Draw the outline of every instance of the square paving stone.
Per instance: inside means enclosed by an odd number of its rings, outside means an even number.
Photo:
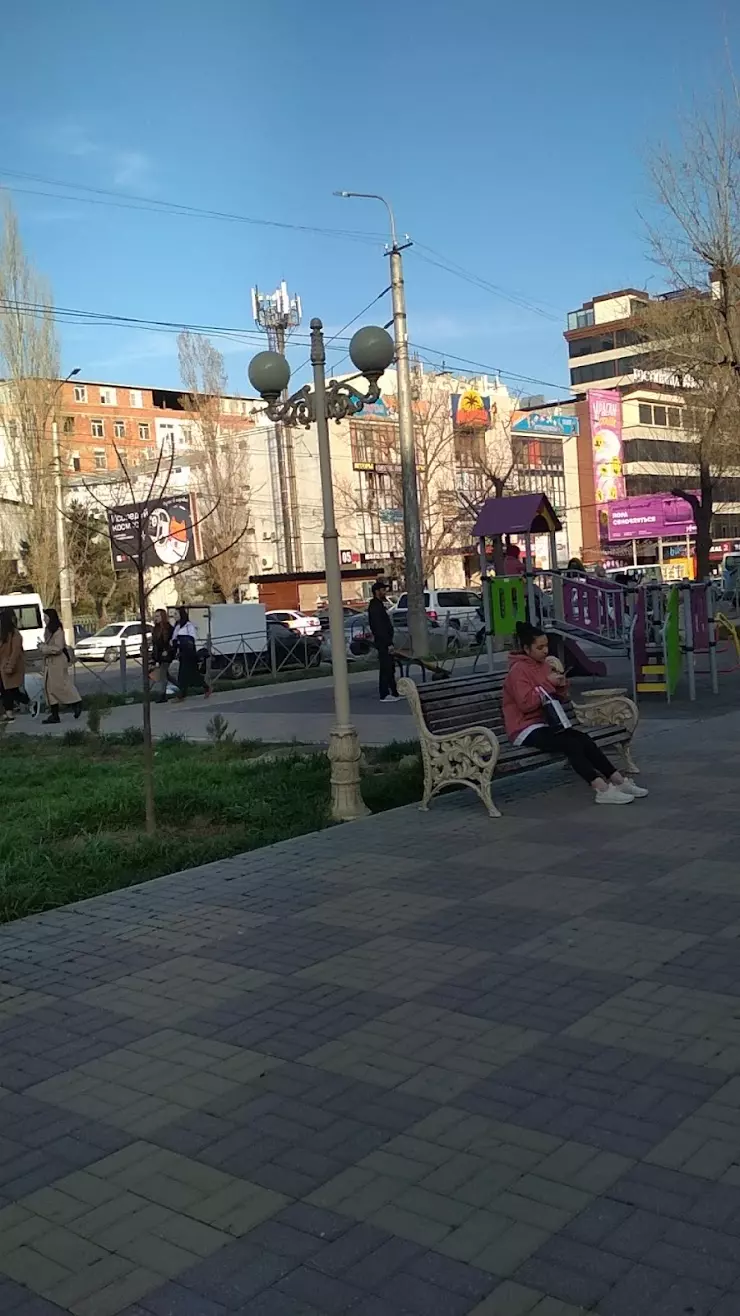
[[[568,1029],[571,1036],[603,1045],[612,1045],[664,1058],[732,1073],[740,1070],[740,1000],[736,997],[648,981],[633,984],[620,994],[603,1003]]]
[[[449,1101],[475,1081],[535,1046],[543,1035],[535,1031],[505,1024],[494,1024],[448,1010],[409,1002],[396,1008],[304,1056],[305,1063],[378,1084],[428,1096],[440,1102]]]
[[[517,953],[529,957],[546,959],[585,968],[627,974],[635,978],[647,977],[653,970],[696,944],[700,938],[696,934],[636,925],[629,922],[583,916],[568,920],[540,936],[517,947]]]
[[[302,971],[299,976],[308,981],[333,982],[344,986],[379,992],[392,996],[411,999],[473,964],[483,964],[491,957],[487,951],[472,951],[465,947],[389,936],[373,939],[357,949],[333,957]]]

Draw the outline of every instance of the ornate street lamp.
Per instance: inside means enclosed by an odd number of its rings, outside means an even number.
[[[368,326],[356,332],[351,341],[349,351],[352,362],[370,386],[366,393],[361,393],[353,377],[342,381],[332,380],[327,384],[325,374],[325,348],[321,320],[314,318],[311,322],[311,359],[314,381],[313,392],[308,384],[284,400],[280,400],[290,381],[290,366],[280,353],[265,351],[254,357],[248,371],[251,384],[267,403],[267,414],[270,419],[308,427],[315,421],[317,428],[324,525],[323,534],[334,684],[335,724],[331,729],[328,754],[331,764],[332,816],[337,821],[355,819],[368,813],[360,792],[360,748],[357,733],[350,720],[350,700],[345,641],[339,546],[335,517],[328,422],[330,418],[337,421],[360,412],[366,403],[373,403],[380,398],[379,378],[394,358],[394,342],[383,328]]]

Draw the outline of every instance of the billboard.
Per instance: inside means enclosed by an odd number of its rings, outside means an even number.
[[[193,502],[189,494],[172,494],[134,504],[116,506],[108,511],[108,520],[113,566],[115,570],[135,569],[140,553],[145,568],[186,564],[196,562],[201,554],[198,527],[195,521]]]
[[[609,542],[637,539],[673,537],[695,534],[696,530],[690,505],[683,500],[667,494],[636,496],[611,501],[606,507]]]
[[[532,435],[568,438],[579,434],[579,423],[576,415],[562,415],[549,412],[526,411],[513,411],[511,419],[511,433],[527,436]]]
[[[624,499],[626,492],[623,470],[622,426],[622,413],[621,394],[616,390],[588,390],[588,403],[592,442],[595,500],[597,504],[608,503],[616,499]]]
[[[456,428],[468,430],[473,429],[488,429],[491,424],[491,405],[489,396],[483,396],[473,388],[467,388],[464,393],[451,395],[452,417]]]

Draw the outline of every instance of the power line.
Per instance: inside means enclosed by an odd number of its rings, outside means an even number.
[[[391,286],[389,285],[378,294],[349,321],[344,325],[338,331],[325,341],[325,348],[338,340],[347,341],[345,335],[345,331],[349,328],[379,301],[391,290]],[[310,362],[310,356],[292,373],[295,375],[299,374]],[[336,367],[348,354],[346,351],[333,366],[332,370],[336,371]]]
[[[422,243],[415,240],[412,248],[421,260],[456,276],[511,303],[553,322],[560,322],[563,316],[549,312],[541,306],[520,294],[508,290],[491,282],[459,265]],[[430,255],[422,255],[426,251]]]
[[[50,198],[130,209],[145,210],[150,212],[179,214],[184,217],[197,218],[309,233],[322,236],[337,237],[374,244],[385,239],[383,234],[370,232],[293,223],[267,219],[193,206],[185,203],[171,202],[135,194],[117,192],[111,189],[95,187],[0,167],[0,177],[20,178],[58,188],[70,188],[76,191],[94,195],[73,195],[42,191],[12,185],[12,190],[19,193],[44,196]]]
[[[479,362],[437,349],[417,344],[411,342],[410,346],[419,354],[428,353],[443,357],[442,362],[431,361],[428,357],[421,357],[427,364],[432,365],[438,370],[443,366],[446,359],[463,363],[487,374],[495,374],[523,382],[536,384],[562,392],[572,393],[570,386],[563,385],[510,371],[502,367]],[[460,373],[472,374],[474,370],[464,370]]]

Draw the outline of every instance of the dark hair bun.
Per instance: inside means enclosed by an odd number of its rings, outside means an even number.
[[[526,621],[518,621],[516,624],[516,637],[520,647],[528,647],[539,637],[546,633],[541,628]]]

